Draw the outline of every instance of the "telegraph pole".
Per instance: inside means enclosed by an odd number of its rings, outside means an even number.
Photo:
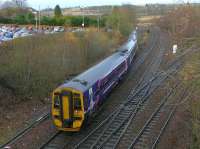
[[[39,29],[40,31],[40,25],[41,21],[40,23],[41,17],[40,4],[39,6],[39,14],[38,19]]]
[[[38,11],[34,11],[33,13],[35,14],[35,22],[36,20],[35,25],[37,31],[38,28],[38,22],[37,24],[38,18]]]
[[[84,13],[84,5],[82,8],[82,14],[83,12],[82,17],[82,27],[86,26],[85,25],[85,23],[84,16],[85,18]]]
[[[101,17],[99,9],[98,11],[98,15],[97,13],[98,19],[97,17],[98,29],[98,33],[100,30],[100,21]]]
[[[99,26],[100,19],[99,18],[99,14],[98,16],[98,20],[97,18],[98,26],[98,31],[99,33],[100,24]]]

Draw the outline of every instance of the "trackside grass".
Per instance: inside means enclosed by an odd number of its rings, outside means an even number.
[[[191,120],[189,128],[192,130],[191,133],[191,143],[190,148],[194,149],[198,149],[200,146],[200,105],[200,64],[200,51],[194,53],[189,56],[183,69],[180,74],[183,79],[183,83],[191,89],[192,93],[190,94],[192,94],[188,101],[187,101],[184,103],[189,105],[185,107],[189,108],[186,110],[190,111],[190,116],[192,116],[187,118]]]

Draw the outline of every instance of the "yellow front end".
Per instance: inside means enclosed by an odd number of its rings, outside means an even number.
[[[60,130],[65,131],[79,131],[83,123],[84,119],[84,111],[83,96],[82,92],[69,88],[58,88],[53,92],[52,105],[52,117],[54,125]]]

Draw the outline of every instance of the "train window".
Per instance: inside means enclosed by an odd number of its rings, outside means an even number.
[[[80,94],[76,93],[75,94],[74,92],[73,97],[78,98],[76,97],[80,97]]]
[[[55,108],[59,108],[60,104],[60,100],[58,95],[56,95],[54,99],[54,106]]]
[[[81,102],[80,98],[75,98],[74,101],[74,109],[77,110],[81,110]]]

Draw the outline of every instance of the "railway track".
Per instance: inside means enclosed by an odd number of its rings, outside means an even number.
[[[151,94],[166,78],[170,77],[170,75],[177,72],[181,65],[181,63],[179,63],[178,58],[168,67],[169,71],[165,72],[161,71],[159,72],[160,63],[161,63],[165,48],[164,50],[160,42],[157,45],[156,42],[159,38],[158,34],[152,41],[152,45],[150,49],[146,49],[146,52],[143,53],[142,56],[137,58],[134,63],[134,67],[131,68],[131,74],[135,74],[134,73],[146,59],[146,58],[153,49],[158,48],[159,50],[159,54],[153,58],[156,61],[152,61],[148,66],[152,66],[147,69],[139,82],[137,87],[131,90],[130,94],[129,99],[131,95],[133,96],[140,92],[140,99],[142,95],[143,96],[143,100],[137,100],[142,102],[139,103],[141,104],[135,105],[131,105],[136,107],[135,110],[129,111],[130,107],[122,111],[126,111],[125,115],[123,117],[125,118],[118,121],[119,124],[116,123],[115,128],[112,130],[113,127],[109,127],[109,125],[107,124],[113,125],[114,119],[118,113],[118,116],[124,113],[120,113],[120,109],[124,108],[125,103],[121,104],[120,108],[115,110],[114,112],[107,117],[107,115],[101,117],[101,120],[96,120],[98,121],[92,122],[96,126],[85,138],[84,134],[82,138],[83,138],[79,143],[75,145],[75,148],[101,148],[112,147],[110,148],[117,146],[117,143],[125,131],[128,126],[128,122],[130,122],[130,119],[134,119],[134,117],[140,109],[144,107],[146,102],[145,102]],[[59,133],[59,135],[55,135],[50,138],[41,148],[69,148],[70,141],[71,142],[73,142],[69,136],[66,140],[66,134],[67,133]],[[84,141],[93,141],[93,144],[88,146],[80,146],[83,144],[88,144]],[[109,132],[107,136],[105,136],[106,132],[105,128],[109,129],[110,128],[111,128],[111,132]],[[114,137],[119,139],[115,139],[115,143],[112,142]],[[125,79],[130,79],[130,75],[129,77]],[[156,76],[159,76],[158,79],[156,79],[157,77]],[[163,77],[159,78],[161,75]],[[99,124],[99,121],[103,121],[101,122]],[[71,135],[75,135],[77,134],[73,134]],[[64,136],[65,138],[63,141]],[[155,79],[151,79],[154,78],[155,77]],[[129,105],[129,103],[126,104]],[[143,94],[142,92],[143,89]],[[109,121],[112,120],[111,122]]]
[[[156,72],[158,69],[162,58],[163,52],[164,51],[160,51],[159,55],[155,57],[156,61],[154,61],[149,64],[152,67],[148,69],[147,69],[144,74],[142,78],[138,83],[139,85],[135,88],[137,89],[132,89],[130,96],[138,96],[138,99],[134,101],[137,102],[139,102],[142,97],[143,99],[140,104],[142,105],[145,100],[147,100],[147,99],[156,87],[151,88],[153,87],[152,86],[151,82],[157,82],[157,87],[159,84],[159,79],[155,79],[151,76],[157,76],[152,72]],[[57,132],[49,138],[48,139],[40,148],[62,148],[66,147],[67,143],[68,145],[70,140],[73,134],[69,133]],[[157,48],[160,49],[160,45],[158,44],[156,44],[156,42],[159,38],[159,35],[156,35],[155,33],[151,35],[155,37],[154,39],[153,37],[151,43],[152,45],[150,49],[146,49],[142,56],[137,58],[134,63],[134,67],[131,68],[131,74],[135,74],[134,73],[140,66],[142,64],[145,62],[146,58],[150,53],[153,49]],[[97,126],[100,124],[98,123],[104,119],[105,119],[104,122],[107,123],[107,116],[105,113],[105,115],[101,117],[101,120],[93,121],[92,123]],[[127,108],[127,112],[128,112],[132,112],[132,115],[137,114],[134,112],[137,112],[137,108],[139,109],[140,106],[134,105],[135,104],[131,105],[137,107],[135,110],[135,111],[129,111]],[[117,109],[109,119],[113,118],[114,114],[115,116],[118,111],[120,115],[119,109]],[[128,117],[128,113],[127,114],[127,118],[124,119],[124,121],[127,121]],[[120,105],[122,109],[124,103]],[[131,78],[130,74],[128,78],[125,79],[129,79]],[[166,74],[162,76],[165,76],[166,77],[167,76]],[[100,125],[101,125],[104,123],[102,122]],[[121,129],[121,126],[118,127]],[[151,80],[149,81],[149,79],[153,79]],[[122,113],[121,113],[122,115],[124,114]],[[97,128],[96,126],[95,130]],[[149,82],[147,83],[148,80]],[[130,98],[132,97],[127,97]],[[129,104],[128,102],[127,105]],[[143,87],[142,85],[143,83]]]
[[[84,149],[89,148],[114,148],[117,143],[118,142],[121,135],[124,131],[127,126],[128,122],[133,119],[136,115],[137,113],[151,94],[158,86],[158,82],[156,82],[156,80],[160,82],[160,85],[162,81],[163,81],[168,77],[165,75],[158,74],[160,75],[156,76],[146,84],[139,90],[138,89],[136,93],[131,93],[128,97],[127,101],[122,105],[118,111],[113,114],[111,114],[111,119],[109,119],[101,124],[80,142],[74,147],[76,148],[80,148]],[[155,81],[157,85],[153,84]]]
[[[126,105],[121,105],[120,109],[118,109],[115,111],[110,115],[101,123],[86,137],[80,142],[79,143],[75,148],[96,148],[96,146],[92,145],[92,147],[88,145],[85,141],[89,141],[87,140],[90,139],[89,142],[95,138],[96,136],[100,142],[104,141],[100,138],[104,138],[109,139],[114,134],[116,137],[116,130],[120,130],[119,129],[123,130],[125,126],[124,123],[126,121],[130,118],[129,115],[131,114],[132,116],[140,109],[139,104],[140,102],[140,104],[146,100],[147,100],[149,95],[153,92],[156,87],[156,85],[150,92],[150,86],[152,86],[152,82],[154,81],[157,85],[158,83],[156,79],[161,76],[160,81],[162,81],[167,77],[166,73],[162,73],[160,73],[138,90],[133,90],[136,92],[132,92],[128,98],[130,101],[131,102],[127,101],[128,102],[124,103]],[[64,139],[64,134],[67,135],[64,133],[59,132],[54,135],[44,144],[40,147],[41,149],[50,148],[62,148],[66,147],[67,141],[69,144],[70,139],[68,137],[68,140]],[[106,128],[110,128],[111,132],[107,135],[109,136],[104,136],[101,132],[106,133],[106,131],[101,129],[105,129]],[[133,96],[135,97],[135,100],[133,101],[130,100],[132,95]],[[132,109],[130,106],[130,102],[131,104],[131,105],[135,107],[135,109],[134,110],[130,110]],[[174,69],[168,72],[167,73],[168,74],[169,74],[175,71]],[[123,119],[113,119],[119,117],[119,115],[123,116],[121,118]],[[141,98],[141,97],[144,97],[142,101]],[[108,127],[110,126],[115,126],[113,127]],[[138,105],[135,103],[138,102]],[[116,122],[115,124],[112,122]],[[80,146],[83,145],[85,146]],[[122,126],[123,124],[123,128]]]
[[[59,131],[57,132],[47,140],[48,141],[44,143],[40,148],[41,149],[53,148],[57,149],[60,148],[64,148],[66,145],[70,140],[70,138],[66,139],[63,139],[70,136],[68,135],[64,132],[59,132]],[[103,122],[98,123],[98,121],[96,121],[97,125],[97,127],[89,134],[92,135],[93,135],[94,131],[98,129],[100,128],[98,127],[100,127],[104,128],[108,121],[109,122],[113,117],[114,115],[116,118],[116,113],[118,113],[121,111],[118,109],[116,109],[113,113],[108,116],[105,116],[108,118],[105,118]],[[139,90],[131,96],[139,96],[145,92],[144,90],[148,91],[149,84],[145,84],[141,90]],[[139,98],[138,97],[137,102],[139,102]],[[121,106],[122,109],[120,110],[123,110],[123,107]],[[144,94],[148,94],[147,92]],[[153,80],[154,79],[150,80],[153,81]],[[74,134],[69,134],[71,135],[72,135]],[[131,98],[130,96],[129,98]],[[94,124],[94,121],[93,122]]]
[[[5,148],[9,146],[10,146],[15,143],[25,135],[31,131],[31,130],[39,125],[44,121],[50,118],[50,113],[47,113],[40,116],[40,117],[35,120],[22,130],[18,132],[15,136],[10,139],[4,144],[0,146],[0,148]]]
[[[77,148],[115,148],[122,135],[126,129],[130,120],[133,120],[139,110],[145,103],[145,102],[154,90],[169,76],[170,76],[170,73],[174,72],[174,74],[177,70],[175,66],[179,67],[178,63],[177,65],[176,65],[166,73],[166,77],[162,78],[157,77],[155,73],[159,70],[160,62],[161,64],[163,54],[165,49],[161,48],[159,43],[158,48],[161,50],[156,58],[156,60],[151,63],[151,68],[145,72],[142,78],[139,82],[139,86],[137,88],[139,92],[134,95],[135,90],[132,90],[132,91],[128,97],[127,102],[120,108],[118,112],[111,116],[112,118],[104,124],[102,124],[98,127],[74,147]],[[145,86],[144,88],[142,87],[149,79],[150,81],[149,85]],[[151,82],[150,78],[158,78]],[[163,75],[159,74],[158,77]]]
[[[163,54],[165,49],[161,49],[160,42],[157,44],[160,35],[153,32],[152,36],[156,38],[151,38],[152,41],[150,43],[152,44],[150,48],[149,49],[145,49],[141,57],[137,57],[135,61],[134,62],[134,67],[131,68],[130,73],[133,74],[145,61],[150,52],[155,49],[159,49],[159,54],[157,55],[153,55],[155,61],[153,61],[149,64],[147,65],[152,66],[147,69],[146,70],[143,76],[141,77],[142,79],[137,83],[138,85],[137,87],[131,90],[130,94],[127,99],[135,97],[135,101],[132,101],[131,105],[129,102],[121,104],[120,108],[115,110],[107,119],[107,115],[102,116],[100,120],[95,121],[94,119],[92,123],[96,126],[92,131],[91,133],[98,129],[97,128],[101,127],[105,128],[105,123],[106,125],[106,129],[110,127],[106,124],[111,124],[115,121],[114,117],[119,117],[117,116],[121,115],[123,119],[121,119],[119,125],[116,122],[116,127],[107,139],[112,139],[113,134],[117,134],[116,133],[121,130],[124,130],[127,125],[127,122],[130,117],[133,118],[141,107],[143,106],[145,102],[151,94],[161,83],[164,80],[168,77],[167,74],[169,73],[158,72],[160,64],[161,63]],[[77,134],[61,132],[58,131],[50,137],[47,140],[40,148],[65,148],[70,142],[72,136]],[[129,77],[124,79],[129,79],[131,78],[130,74]],[[124,112],[119,112],[122,111],[126,111],[124,116]],[[112,119],[114,121],[108,122]],[[102,135],[101,133],[101,137],[105,137]],[[101,139],[99,136],[99,140],[101,141]],[[103,123],[101,121],[104,119]],[[103,144],[107,142],[105,140],[105,142]],[[130,109],[133,108],[132,110]],[[94,147],[95,149],[95,144]]]
[[[163,101],[154,112],[154,113],[147,118],[145,119],[148,119],[137,135],[137,136],[134,134],[138,131],[134,130],[139,128],[137,128],[138,126],[134,123],[136,122],[130,120],[129,123],[117,142],[113,148],[142,148],[140,149],[147,148],[155,148],[158,143],[160,138],[164,132],[165,129],[170,120],[175,112],[176,106],[172,106],[166,105],[167,100],[171,95],[171,90],[170,93],[165,97]],[[144,113],[139,115],[140,119],[145,117],[144,115],[147,114],[144,112],[149,112],[153,110],[158,103],[152,101],[154,101],[155,100],[151,100],[152,103],[148,106],[145,105],[143,109],[139,112]],[[182,55],[176,58],[167,68],[173,70],[174,70],[174,72],[178,71],[182,64],[179,60],[182,58]],[[175,82],[179,82],[180,84],[179,80],[177,80],[171,75],[168,76]],[[180,98],[184,98],[184,94],[182,95],[185,91],[182,91],[180,97]],[[152,130],[154,134],[149,135]],[[139,122],[140,124],[139,125],[142,125],[141,121]],[[152,135],[154,135],[154,139],[153,137]],[[150,143],[149,144],[149,145],[146,144]],[[155,124],[158,123],[157,125]],[[154,131],[153,129],[154,126]]]
[[[159,35],[157,35],[156,31],[152,31],[152,33],[150,39],[151,41],[148,43],[152,45],[150,46],[146,46],[151,48],[148,48],[144,49],[144,52],[143,52],[141,57],[139,57],[135,60],[134,67],[131,69],[137,70],[139,66],[143,63],[144,63],[145,60],[150,53],[153,49],[154,48],[155,48],[157,40],[159,39]]]
[[[138,149],[149,148],[153,149],[156,148],[156,147],[159,142],[161,136],[164,132],[166,127],[170,120],[173,116],[177,107],[177,105],[173,105],[169,104],[170,102],[170,98],[174,96],[172,95],[175,94],[174,90],[171,90],[167,95],[161,102],[154,111],[141,129],[137,135],[137,136],[132,139],[132,143],[127,147],[125,148],[133,149],[131,148]],[[182,94],[180,97],[180,99],[184,98],[186,94]],[[181,92],[186,91],[183,87],[181,90]],[[178,84],[176,84],[176,89],[178,86]],[[129,139],[130,141],[130,137],[125,139]]]
[[[155,36],[155,32],[153,32],[154,34],[152,36],[151,41],[152,39],[151,43],[151,45],[152,43],[151,48],[145,49],[143,53],[139,58],[138,56],[134,62],[134,67],[131,68],[129,73],[129,77],[125,78],[125,80],[128,80],[132,78],[131,74],[134,74],[135,72],[141,64],[143,64],[146,58],[155,47],[156,46],[156,42],[159,37],[156,34]],[[93,121],[92,124],[97,127],[100,123],[101,122],[104,120],[105,123],[107,119],[108,120],[107,116],[108,114],[109,113],[104,111],[100,114],[105,116],[99,116],[102,118],[95,120],[97,121]],[[49,140],[47,140],[47,142],[43,144],[40,148],[48,148],[48,146],[55,146],[54,140],[56,137],[53,139],[49,138]],[[66,148],[67,144],[69,144],[67,140],[66,142],[65,140],[65,146]],[[59,148],[63,148],[62,142],[60,146],[59,147]],[[104,115],[103,113],[108,113]],[[57,138],[60,138],[59,135]],[[112,108],[114,109],[117,107]],[[58,149],[58,144],[57,147]],[[69,137],[68,141],[69,139],[70,139]],[[156,38],[153,38],[154,37]],[[95,123],[97,124],[94,124]]]
[[[159,123],[162,123],[161,116],[163,116],[165,114],[169,113],[170,110],[171,112],[171,108],[167,106],[166,105],[167,101],[171,95],[172,93],[172,89],[160,104],[155,110],[150,117],[146,122],[145,124],[138,134],[134,139],[131,144],[128,148],[147,148],[151,147],[147,145],[147,142],[151,142],[152,138],[150,138],[151,136],[149,135],[151,130],[153,130],[153,126],[154,128],[155,126],[158,122],[159,120]]]
[[[107,115],[102,116],[101,119],[102,122],[99,122],[99,120],[92,122],[97,127],[90,132],[88,136],[84,137],[84,139],[76,145],[76,148],[97,148],[116,147],[118,142],[125,132],[129,124],[130,120],[133,120],[138,111],[143,107],[144,107],[145,103],[148,99],[148,98],[153,92],[165,79],[169,77],[170,74],[175,73],[180,66],[180,63],[178,63],[178,57],[174,62],[170,64],[169,68],[170,70],[166,72],[159,72],[159,68],[165,49],[162,48],[160,43],[156,45],[156,41],[159,39],[159,35],[153,34],[151,35],[156,37],[151,39],[152,46],[143,53],[142,56],[137,58],[134,62],[134,67],[131,68],[131,75],[145,62],[146,58],[150,53],[153,49],[158,48],[159,50],[159,54],[154,56],[155,61],[153,61],[148,65],[151,66],[145,72],[138,84],[137,88],[132,89],[125,103],[122,103],[120,107],[107,117]],[[64,133],[58,131],[50,137],[40,148],[44,149],[45,148],[65,148],[70,142],[72,136],[77,134],[68,133]],[[25,131],[15,137],[4,145],[3,147],[13,143],[23,136],[28,133],[30,129],[37,126],[38,125],[34,125]],[[87,142],[92,142],[88,145],[87,147]],[[169,118],[168,122],[171,119]],[[131,78],[131,76],[128,77]]]
[[[67,134],[60,131],[58,131],[50,137],[47,142],[45,142],[41,147],[40,145],[40,149],[51,148],[51,149],[56,148],[54,149],[59,148],[63,148],[66,142],[69,138],[68,137],[72,135],[72,133],[68,133],[68,135],[65,135]]]

